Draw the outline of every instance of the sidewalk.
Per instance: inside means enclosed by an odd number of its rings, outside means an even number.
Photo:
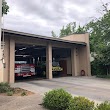
[[[21,96],[23,97],[19,96],[18,97],[14,96],[10,96],[12,97],[8,96],[0,96],[0,110],[47,110],[45,109],[40,105],[38,105],[42,103],[42,96],[39,94],[34,94],[36,95],[26,96]]]

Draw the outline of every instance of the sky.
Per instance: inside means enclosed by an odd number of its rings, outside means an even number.
[[[92,18],[97,17],[99,17],[103,14],[100,13],[101,8],[102,9],[100,0],[6,0],[10,8],[9,11],[8,15],[5,15],[4,18],[4,28],[6,29],[18,31],[23,32],[40,35],[48,36],[50,37],[51,35],[51,31],[53,30],[58,36],[59,32],[59,31],[62,27],[71,22],[76,22],[77,25],[84,25],[89,22]],[[110,1],[110,0],[103,0],[104,3],[106,3]]]

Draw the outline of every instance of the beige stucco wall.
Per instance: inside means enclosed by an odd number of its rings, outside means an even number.
[[[12,37],[10,37],[10,57],[8,58],[10,58],[9,71],[10,75],[9,73],[9,81],[10,83],[14,83],[15,81],[15,69],[14,71],[15,67],[15,39]]]
[[[5,82],[9,82],[9,67],[10,59],[9,61],[10,54],[9,56],[10,52],[10,38],[5,38],[5,42],[4,51],[4,59],[5,63],[4,74],[4,80]]]
[[[2,50],[0,48],[1,53],[0,54],[0,82],[3,82],[4,80],[4,73],[3,75],[4,71],[4,68],[2,56]]]
[[[75,34],[61,38],[63,39],[73,41],[82,42],[86,43],[86,46],[79,46],[72,48],[71,54],[72,52],[71,57],[71,62],[73,63],[72,66],[72,72],[76,72],[71,74],[75,74],[73,75],[77,76],[81,75],[81,70],[84,70],[86,74],[86,75],[91,76],[91,72],[90,61],[90,52],[89,37],[89,33],[84,33],[86,34]]]
[[[4,82],[7,82],[14,83],[15,78],[14,77],[14,72],[15,62],[14,64],[15,58],[15,41],[13,37],[5,37],[5,41],[4,52],[4,61],[5,65],[4,72]]]
[[[62,39],[72,41],[84,42],[88,43],[87,42],[86,34],[89,35],[88,33],[84,34],[75,34],[64,37],[60,38]]]
[[[79,67],[80,69],[79,61],[79,57],[78,50],[77,46],[73,46],[75,47],[71,48],[71,62],[72,68],[71,66],[72,72],[72,76],[78,76],[80,73]]]

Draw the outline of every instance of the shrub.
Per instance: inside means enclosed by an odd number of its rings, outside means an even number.
[[[65,109],[68,110],[94,110],[94,102],[89,100],[84,97],[74,97],[69,107],[70,108]]]
[[[102,103],[98,105],[97,106],[95,110],[110,110],[110,103],[109,102],[106,102]]]
[[[55,89],[57,90],[53,90],[45,94],[45,95],[43,99],[43,106],[48,109],[53,110],[66,110],[69,106],[71,102],[72,98],[71,94],[70,94],[62,89]]]
[[[26,96],[27,95],[26,92],[22,92],[21,95],[22,96]]]
[[[101,64],[101,61],[97,59],[93,59],[95,60],[91,62],[91,74],[94,75],[106,75],[107,71],[106,65],[105,67],[103,64],[102,62]]]
[[[13,91],[11,91],[7,92],[8,97],[9,96],[12,96],[14,94]]]
[[[110,79],[110,75],[98,75],[95,77],[102,78]]]
[[[9,87],[11,86],[7,83],[2,82],[1,81],[0,86],[4,86]]]
[[[7,83],[2,83],[4,82],[0,83],[0,93],[5,93],[11,90],[10,85]]]

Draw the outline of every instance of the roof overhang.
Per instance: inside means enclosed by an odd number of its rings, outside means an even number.
[[[81,45],[86,46],[86,43],[84,42],[71,41],[58,38],[50,37],[39,35],[27,33],[16,31],[4,29],[2,29],[2,33],[3,32],[6,34],[19,35],[19,36],[30,37],[42,39],[47,40],[59,42],[67,43]]]

